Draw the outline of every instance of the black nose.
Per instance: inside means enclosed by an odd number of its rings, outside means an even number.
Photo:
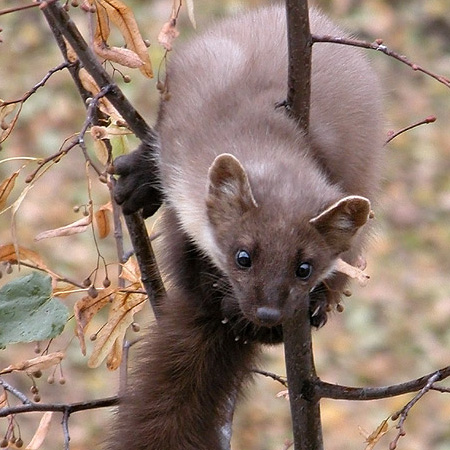
[[[259,321],[263,324],[267,326],[274,326],[280,323],[281,316],[281,312],[279,309],[270,307],[259,307],[256,311],[256,316]]]

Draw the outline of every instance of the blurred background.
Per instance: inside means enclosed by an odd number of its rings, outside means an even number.
[[[344,312],[331,317],[326,327],[313,334],[318,375],[328,382],[358,386],[378,386],[398,383],[418,377],[450,364],[450,89],[382,54],[371,51],[370,56],[385,88],[386,132],[400,129],[431,115],[437,115],[437,123],[422,126],[398,137],[386,147],[386,161],[381,201],[375,212],[378,231],[367,254],[370,283],[365,289],[352,286],[353,296],[346,300]],[[381,37],[386,45],[435,73],[450,77],[450,3],[446,0],[318,0],[312,2],[357,36],[370,41]],[[97,253],[90,233],[35,242],[34,238],[39,232],[65,225],[82,217],[72,209],[88,202],[84,161],[81,151],[74,149],[61,163],[43,176],[28,194],[16,216],[16,233],[19,244],[39,253],[53,270],[81,282],[97,265]],[[0,150],[0,159],[22,156],[46,157],[56,153],[66,138],[79,131],[85,119],[85,110],[67,72],[60,72],[26,102],[15,129]],[[44,77],[49,69],[59,64],[62,59],[40,11],[35,9],[0,17],[0,98],[10,100],[21,96]],[[289,403],[275,395],[284,388],[274,381],[257,376],[238,408],[234,428],[234,448],[242,450],[281,450],[290,436]],[[382,422],[411,399],[412,394],[396,398],[369,402],[322,401],[322,412],[325,449],[330,450],[365,449],[364,429],[369,435]],[[46,382],[48,372],[37,382],[43,402],[71,402],[113,395],[116,391],[118,375],[103,368],[89,370],[73,336],[73,319],[63,335],[52,343],[52,350],[66,350],[67,357],[62,366],[66,383],[50,385]],[[450,450],[450,396],[431,391],[411,410],[398,448],[404,450]],[[150,53],[156,74],[163,52],[155,40],[161,27],[169,17],[172,3],[168,0],[143,1],[131,0],[126,3],[133,9],[144,37],[152,42]],[[70,420],[71,450],[87,450],[98,448],[107,428],[111,425],[112,410],[75,413]],[[115,78],[131,101],[149,122],[154,123],[158,100],[155,80],[144,79],[138,72],[119,68],[133,80],[125,85],[117,72]],[[197,31],[203,30],[215,19],[270,2],[260,0],[236,1],[194,0]],[[0,351],[0,367],[35,356],[33,344],[12,346]],[[278,374],[285,374],[282,346],[264,351],[262,368]],[[42,414],[35,413],[16,417],[25,444],[31,439]],[[53,450],[62,449],[63,437],[59,416],[55,415],[50,432],[42,448]],[[98,244],[113,273],[116,259],[114,237],[110,236]],[[11,211],[0,214],[0,244],[11,242]],[[183,9],[179,20],[180,40],[196,33]],[[32,383],[24,374],[5,376],[6,380],[26,393]],[[85,35],[89,35],[89,16],[72,7],[71,14]],[[103,185],[94,183],[94,202],[98,207],[108,201],[108,191]],[[0,181],[7,177],[24,163],[13,161],[0,164]],[[25,185],[25,177],[31,170],[25,169],[18,179],[9,204],[19,196]],[[3,273],[0,285],[28,272],[15,267],[12,274]],[[375,448],[387,449],[396,432],[393,428]],[[145,310],[137,317],[143,328],[151,319],[150,311]],[[2,0],[2,9],[26,3],[18,0]],[[0,419],[0,440],[8,425],[7,419]],[[106,316],[100,316],[91,328],[100,327]],[[70,306],[78,297],[63,300]],[[133,438],[130,429],[130,449]]]

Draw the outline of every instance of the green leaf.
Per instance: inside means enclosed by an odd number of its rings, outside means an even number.
[[[68,309],[64,304],[52,296],[51,278],[38,272],[34,272],[29,275],[16,279],[0,288],[0,348],[4,348],[8,344],[20,342],[29,342],[50,339],[62,333],[68,318]]]

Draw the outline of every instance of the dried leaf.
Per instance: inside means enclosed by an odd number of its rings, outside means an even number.
[[[46,355],[41,356],[15,364],[11,365],[4,369],[0,371],[0,376],[15,371],[24,371],[28,374],[32,374],[39,370],[44,370],[60,363],[63,358],[64,360],[64,352],[54,352]]]
[[[6,140],[9,135],[12,131],[16,123],[22,108],[23,104],[21,101],[19,104],[15,103],[1,106],[3,101],[0,101],[0,144]],[[6,117],[12,113],[18,106],[18,108],[13,117],[7,124]]]
[[[370,276],[368,275],[358,268],[351,265],[339,258],[336,263],[335,270],[344,274],[348,276],[353,279],[356,279],[359,284],[363,287],[367,285]]]
[[[99,43],[95,42],[93,47],[96,53],[101,57],[106,60],[114,62],[133,69],[142,67],[144,63],[135,52],[131,50],[126,48],[114,47],[115,46],[110,47],[104,42]]]
[[[6,204],[7,200],[7,199],[15,185],[15,181],[21,170],[17,170],[19,171],[14,172],[11,176],[7,178],[0,183],[0,210],[3,209]]]
[[[110,352],[114,353],[114,363],[107,368],[114,370],[121,364],[117,354],[117,345],[122,346],[125,335],[127,329],[134,319],[134,314],[141,310],[145,303],[146,296],[142,294],[120,292],[116,292],[109,315],[108,321],[98,334],[93,352],[88,362],[88,366],[92,368],[98,367]],[[133,288],[136,289],[138,285]]]
[[[123,118],[117,110],[106,97],[100,98],[98,103],[99,109],[114,121],[117,122],[124,122]],[[98,94],[100,90],[97,84],[91,75],[82,67],[79,72],[79,78],[84,88],[88,91],[94,96]]]
[[[101,139],[94,139],[94,151],[97,158],[103,165],[107,165],[109,157],[109,153],[108,148],[105,142]]]
[[[6,390],[3,390],[0,394],[0,410],[8,406],[8,400]]]
[[[126,263],[122,265],[122,269],[119,277],[131,282],[133,284],[142,286],[140,269],[138,264],[136,258],[132,257],[128,259]]]
[[[175,39],[179,36],[179,32],[176,28],[176,23],[175,19],[171,19],[164,24],[158,36],[158,41],[167,51],[171,51],[173,47],[173,43]]]
[[[88,296],[86,296],[77,301],[74,306],[74,315],[76,323],[75,333],[80,343],[81,351],[83,355],[86,355],[85,332],[87,327],[94,316],[104,307],[110,303],[110,296],[115,290],[115,288],[108,288],[103,291],[95,298]]]
[[[114,23],[121,33],[125,41],[127,48],[135,53],[143,63],[139,68],[142,73],[149,78],[153,77],[152,69],[147,47],[140,33],[132,10],[119,0],[96,0],[97,6],[97,12],[104,11],[100,14],[101,18],[97,22],[96,35],[106,43],[109,35],[103,24],[103,29],[99,29],[102,25],[104,21],[104,14],[106,13],[109,20]],[[95,41],[99,43],[99,38]]]
[[[116,339],[106,359],[106,365],[109,370],[116,370],[120,365],[122,359],[123,351],[123,339],[117,338],[119,339]]]
[[[374,431],[369,435],[368,434],[363,432],[361,428],[360,427],[360,432],[363,434],[366,439],[366,443],[368,444],[365,449],[366,450],[372,450],[375,446],[380,440],[389,430],[389,419],[386,419],[382,421],[382,423],[377,427],[378,428]]]
[[[50,411],[46,411],[40,421],[38,428],[29,444],[27,445],[26,450],[38,450],[43,443],[48,433],[50,426],[51,420],[54,413]]]
[[[38,234],[35,238],[35,242],[44,239],[51,238],[55,237],[68,236],[81,233],[87,230],[92,222],[92,207],[88,215],[70,224],[56,229],[48,230]]]
[[[102,239],[108,236],[110,232],[111,228],[110,224],[110,220],[108,212],[112,212],[112,205],[110,201],[108,203],[100,207],[98,211],[96,211],[94,216],[98,231],[99,238]]]
[[[196,22],[194,12],[194,1],[192,0],[186,0],[186,3],[188,12],[188,16],[194,28],[196,28]]]

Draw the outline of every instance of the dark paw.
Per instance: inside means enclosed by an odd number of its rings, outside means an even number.
[[[143,210],[143,216],[148,217],[154,214],[162,203],[162,196],[159,185],[158,174],[158,170],[153,152],[153,147],[142,144],[139,148],[130,154],[118,157],[114,162],[114,173],[119,176],[114,188],[114,197],[116,201],[122,208],[124,214],[131,214],[141,209]]]
[[[310,319],[311,325],[317,328],[324,326],[327,321],[329,304],[327,294],[327,289],[323,283],[320,283],[310,294]]]

